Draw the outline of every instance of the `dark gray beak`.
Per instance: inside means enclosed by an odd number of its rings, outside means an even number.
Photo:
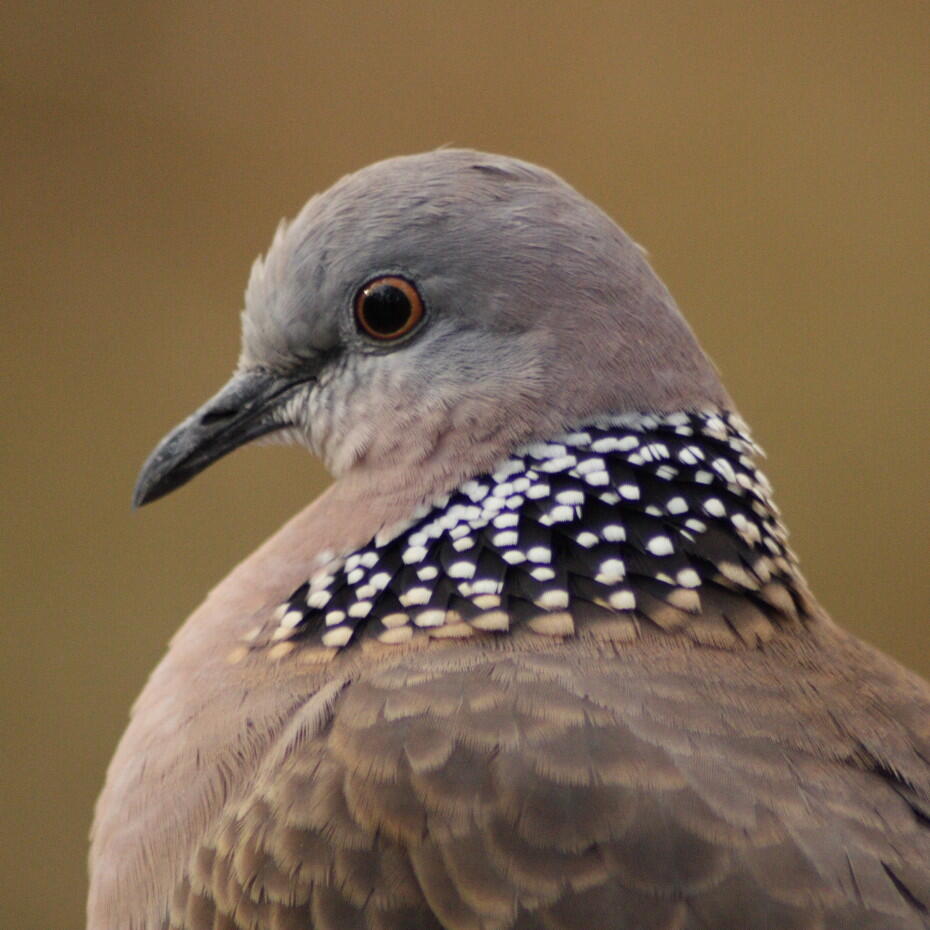
[[[140,507],[169,493],[184,484],[221,457],[252,440],[290,425],[278,412],[301,385],[313,380],[315,375],[303,372],[298,376],[288,378],[262,371],[248,371],[234,376],[215,396],[162,440],[149,457],[141,470],[133,495],[133,507]]]

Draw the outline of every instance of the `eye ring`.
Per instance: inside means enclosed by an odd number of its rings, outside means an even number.
[[[375,278],[362,287],[356,296],[354,307],[356,323],[361,331],[371,338],[383,342],[396,340],[412,331],[424,315],[423,301],[415,286],[405,278],[395,275],[386,275]]]

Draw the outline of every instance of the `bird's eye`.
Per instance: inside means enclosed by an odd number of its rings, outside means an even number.
[[[366,334],[375,339],[385,341],[398,339],[411,331],[423,317],[424,309],[422,300],[416,288],[407,280],[398,276],[384,276],[372,280],[359,291],[355,301],[355,315],[358,326]]]

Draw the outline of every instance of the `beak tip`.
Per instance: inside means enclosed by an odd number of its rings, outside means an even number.
[[[156,463],[148,462],[143,468],[138,478],[132,493],[131,504],[133,510],[137,510],[165,496],[188,480],[192,475],[185,474],[179,470],[153,467]]]
[[[152,494],[152,486],[139,481],[134,488],[132,493],[131,504],[132,510],[137,510],[149,503],[154,499],[155,495]]]

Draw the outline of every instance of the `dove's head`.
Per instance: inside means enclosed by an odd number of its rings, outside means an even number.
[[[337,477],[364,468],[389,488],[418,482],[433,493],[488,468],[522,442],[554,435],[597,414],[727,408],[730,403],[713,367],[641,251],[609,217],[552,173],[519,160],[469,151],[448,149],[379,162],[347,177],[309,201],[293,222],[281,225],[265,258],[255,262],[246,292],[241,356],[234,377],[218,394],[164,440],[145,465],[136,490],[136,503],[146,503],[174,489],[224,454],[254,438],[271,433],[304,441]]]

